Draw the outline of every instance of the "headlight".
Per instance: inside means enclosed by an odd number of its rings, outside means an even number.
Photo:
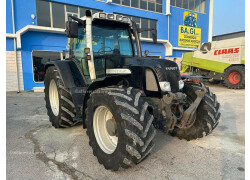
[[[121,21],[122,21],[122,16],[121,15],[117,15],[116,18],[116,20]]]
[[[129,19],[127,17],[123,17],[123,22],[128,23],[129,23]]]
[[[163,82],[159,82],[161,90],[165,92],[170,91],[171,91],[171,89],[170,82],[165,81]]]
[[[107,17],[108,15],[108,19],[114,19],[114,14],[108,14]]]
[[[99,18],[104,18],[105,19],[106,18],[106,14],[104,13],[99,13]]]
[[[184,86],[184,82],[181,80],[179,80],[179,89],[182,89]]]

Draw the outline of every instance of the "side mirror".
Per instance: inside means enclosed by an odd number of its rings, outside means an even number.
[[[145,50],[144,54],[146,58],[148,56],[149,52],[148,50]]]
[[[68,38],[77,38],[78,36],[78,23],[74,21],[67,21],[66,24],[66,34]]]
[[[157,42],[157,30],[153,30],[155,31],[151,31],[152,39],[153,39],[153,43],[156,44]]]
[[[139,33],[147,31],[151,31],[152,39],[153,39],[153,43],[156,44],[157,42],[157,30],[156,29],[148,28],[137,28],[137,32]]]
[[[208,43],[203,43],[199,49],[203,54],[207,54],[206,53],[211,50],[211,45],[212,47],[211,42],[206,42]]]

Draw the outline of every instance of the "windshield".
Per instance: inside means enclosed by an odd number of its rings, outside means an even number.
[[[92,30],[92,40],[93,50],[94,56],[103,55],[113,55],[113,54],[129,56],[133,56],[133,52],[129,34],[128,29],[126,29],[118,27],[112,27],[100,25],[93,25]]]

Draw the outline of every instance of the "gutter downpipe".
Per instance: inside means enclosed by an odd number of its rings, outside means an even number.
[[[208,42],[212,42],[212,38],[213,28],[213,12],[214,0],[210,0],[209,15],[209,29]]]
[[[19,77],[19,70],[18,65],[17,54],[17,50],[16,46],[17,42],[16,41],[16,37],[14,39],[14,48],[15,56],[16,66],[17,78],[16,76],[17,80],[17,93],[20,93],[20,89],[19,84],[20,86]],[[14,7],[13,0],[11,0],[12,16],[12,20],[13,32],[16,36],[15,26],[14,10]]]

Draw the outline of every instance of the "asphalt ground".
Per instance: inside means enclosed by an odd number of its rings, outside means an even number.
[[[7,124],[6,122],[7,152],[6,156],[7,162],[7,179],[47,179],[134,179],[186,179],[245,179],[245,173],[245,90],[231,90],[219,85],[210,86],[221,105],[221,116],[220,123],[212,134],[201,139],[190,141],[180,140],[176,137],[172,137],[158,130],[154,140],[156,145],[153,151],[149,157],[138,165],[126,170],[116,172],[105,170],[103,166],[99,164],[88,143],[88,137],[85,130],[80,126],[64,129],[55,129],[49,122],[45,106],[44,93],[7,93]]]

